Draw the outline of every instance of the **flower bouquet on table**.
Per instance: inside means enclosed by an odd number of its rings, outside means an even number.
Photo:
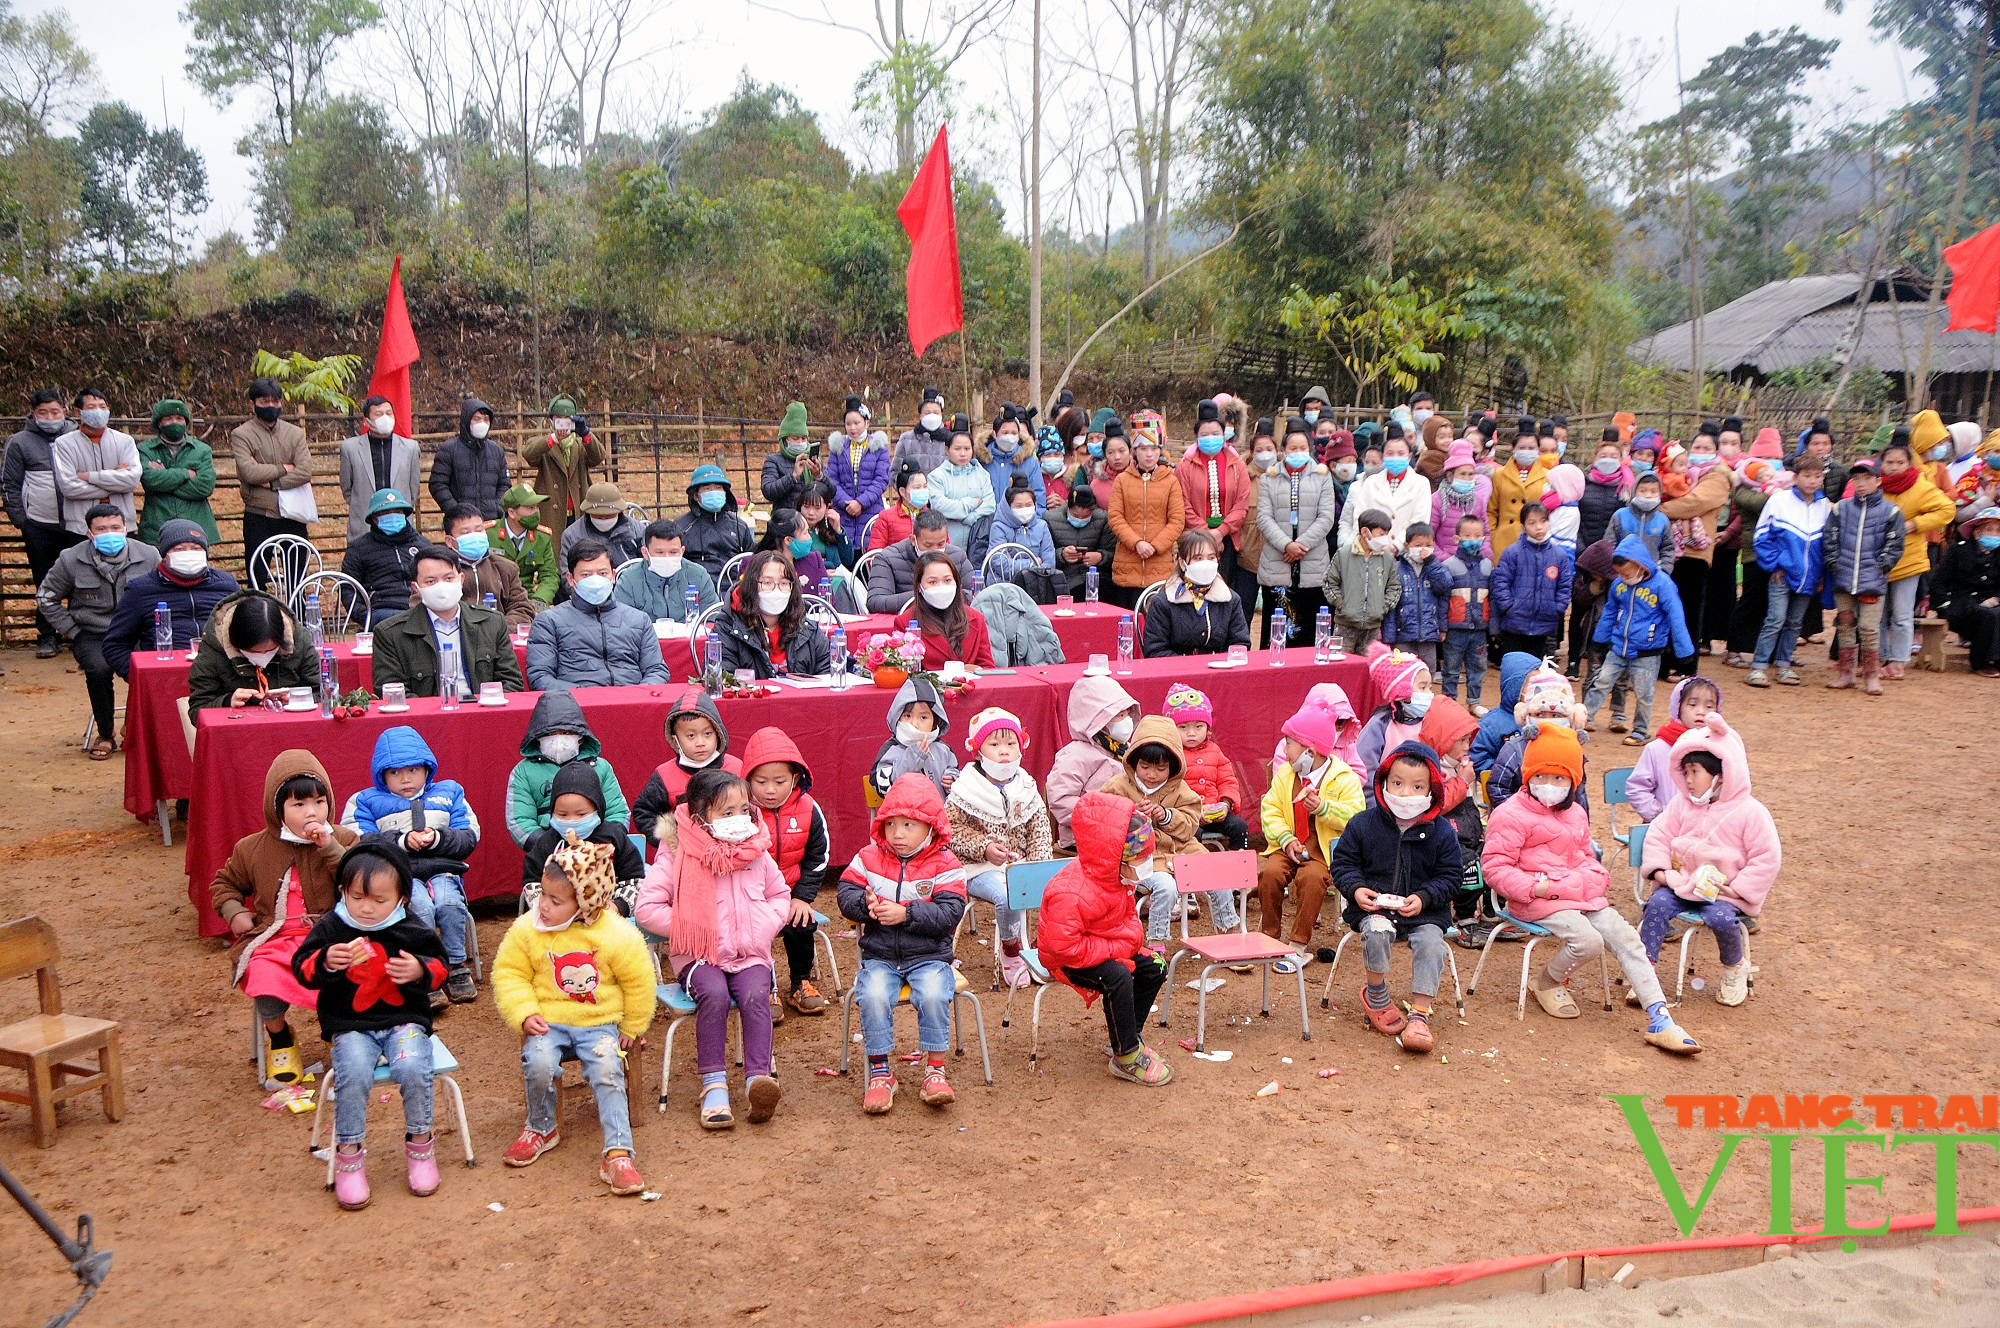
[[[734,674],[718,668],[687,677],[688,684],[702,687],[710,696],[722,699],[758,699],[780,695],[783,689],[769,682],[744,684]]]
[[[860,665],[870,672],[877,686],[893,690],[901,686],[911,675],[922,672],[923,647],[920,634],[904,629],[895,631],[875,633],[868,637],[858,657]]]

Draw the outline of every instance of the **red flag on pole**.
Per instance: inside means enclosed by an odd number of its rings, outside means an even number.
[[[913,246],[906,275],[909,334],[914,352],[919,358],[933,340],[963,327],[963,307],[947,129],[941,127],[896,212]]]
[[[1996,314],[2000,314],[2000,224],[1996,224],[1944,250],[1944,257],[1952,273],[1952,284],[1946,300],[1950,315],[1946,330],[1966,329],[1990,333],[1996,332]]]
[[[395,258],[388,287],[381,333],[373,372],[368,387],[368,394],[386,397],[395,407],[396,432],[406,437],[414,437],[409,366],[420,359],[420,351],[408,316],[400,275],[401,255]],[[415,495],[404,495],[414,502]]]

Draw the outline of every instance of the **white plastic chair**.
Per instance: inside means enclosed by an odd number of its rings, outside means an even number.
[[[991,548],[982,562],[979,571],[981,586],[991,584],[990,569],[996,557],[1011,550],[1025,558],[1027,565],[1040,565],[1039,554],[1034,550],[1017,542],[1006,542]]]
[[[324,561],[316,547],[302,537],[280,533],[264,541],[249,564],[247,572],[252,588],[271,594],[289,606],[293,589],[306,577],[324,569]]]
[[[468,1126],[462,1091],[455,1078],[460,1064],[435,1033],[429,1036],[433,1062],[434,1096],[437,1084],[441,1083],[449,1089],[467,1168],[475,1166],[473,1146]],[[309,1140],[309,1150],[317,1151],[326,1105],[336,1097],[336,1088],[333,1070],[330,1063],[320,1076],[319,1090],[315,1095],[313,1125]],[[371,1084],[361,1091],[368,1092],[376,1085],[388,1083],[391,1079],[387,1061],[378,1061]],[[334,1185],[336,1148],[329,1138],[325,1188],[331,1190]],[[253,1026],[261,1035],[261,1028],[253,1018]]]
[[[1164,590],[1168,583],[1167,579],[1163,579],[1148,586],[1141,591],[1136,601],[1134,611],[1135,616],[1143,616],[1152,598]]]
[[[642,557],[633,557],[619,564],[614,568],[613,577],[615,583],[628,569],[645,567],[646,559]]]
[[[1678,1005],[1683,997],[1692,943],[1696,933],[1707,928],[1697,909],[1690,906],[1679,909],[1673,921],[1680,929],[1674,1001]],[[1641,823],[1632,827],[1627,848],[1629,858],[1633,865],[1633,893],[1643,915],[1647,899],[1642,874],[1643,850],[1649,824]],[[1739,919],[1739,931],[1742,935],[1744,963],[1750,964],[1749,943],[1751,932],[1747,919]]]
[[[1456,947],[1450,942],[1448,934],[1445,953],[1448,967],[1454,982],[1455,1002],[1458,1017],[1462,1019],[1465,1011],[1465,998],[1476,988],[1478,973],[1476,968],[1473,988],[1462,987],[1454,951]],[[1319,999],[1323,1009],[1328,1007],[1334,978],[1347,944],[1359,936],[1359,931],[1345,930],[1335,949],[1334,961],[1328,966],[1328,974]]]
[[[355,632],[368,630],[372,617],[372,598],[367,590],[357,579],[337,571],[314,571],[300,580],[286,606],[302,626],[306,597],[316,592],[319,596],[322,641],[349,640]]]
[[[742,566],[754,555],[754,551],[736,555],[726,561],[716,581],[718,593],[726,599],[730,589],[738,579]]]
[[[704,632],[714,630],[713,624],[731,612],[726,599],[713,604],[699,614],[686,637],[691,659],[693,673],[699,675],[704,668],[703,653],[705,643]]]
[[[644,506],[634,501],[626,500],[623,506],[623,512],[642,525],[650,523],[651,519],[650,514]]]

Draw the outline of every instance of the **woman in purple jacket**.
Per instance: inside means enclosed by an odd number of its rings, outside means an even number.
[[[843,532],[857,546],[864,544],[863,533],[868,521],[882,510],[882,498],[891,477],[891,464],[886,433],[868,431],[868,415],[860,396],[849,395],[845,402],[844,418],[845,432],[828,435],[828,454],[824,474],[835,490],[835,507],[840,515]]]

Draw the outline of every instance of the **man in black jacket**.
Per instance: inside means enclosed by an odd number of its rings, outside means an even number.
[[[60,392],[46,386],[33,394],[27,426],[7,439],[0,471],[0,489],[4,490],[5,511],[25,541],[32,582],[38,587],[64,550],[84,538],[63,525],[60,493],[56,485],[52,453],[54,440],[70,430]],[[52,658],[58,650],[58,633],[48,618],[37,609],[37,658]]]
[[[348,547],[339,570],[359,582],[370,596],[370,627],[403,611],[409,602],[417,552],[430,546],[415,528],[413,505],[394,489],[380,489],[371,497],[367,511],[368,531]]]
[[[461,425],[457,436],[439,444],[433,463],[429,488],[441,511],[461,502],[476,507],[485,521],[496,521],[501,513],[501,500],[510,485],[507,450],[487,438],[493,422],[493,410],[479,398],[468,396],[461,402]]]

